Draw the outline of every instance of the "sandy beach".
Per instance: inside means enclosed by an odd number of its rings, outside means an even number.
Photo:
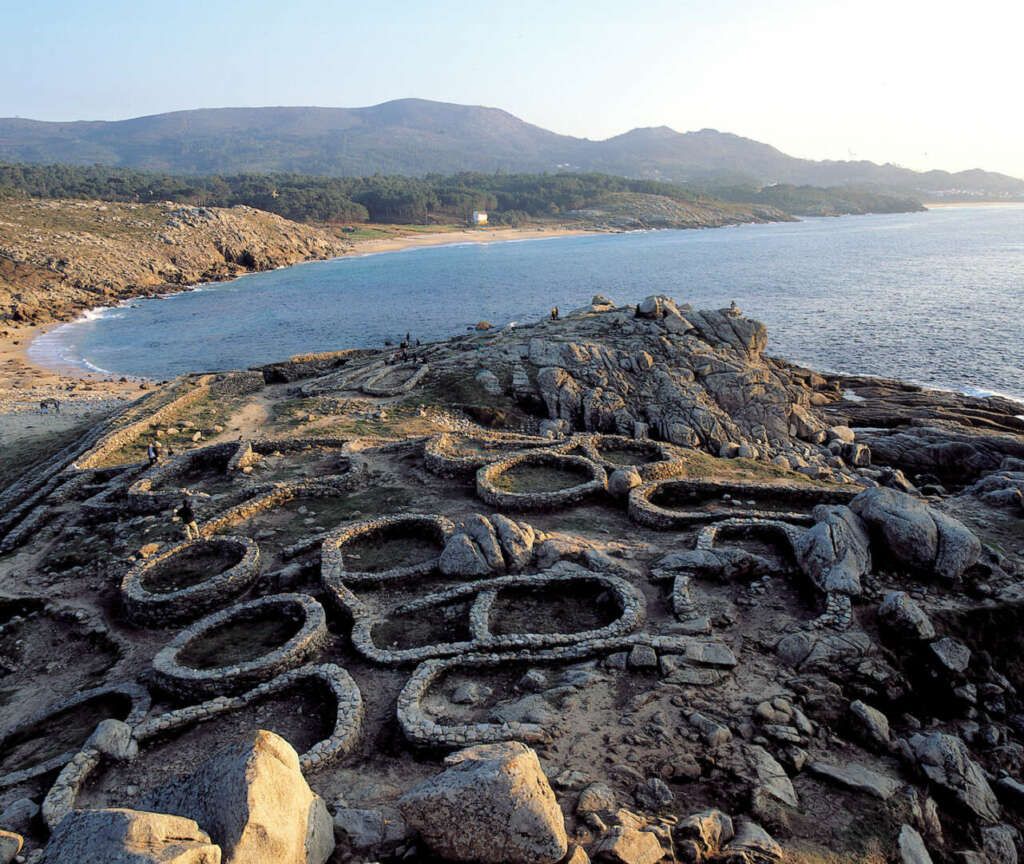
[[[0,338],[0,447],[8,447],[24,439],[60,433],[99,418],[128,400],[136,398],[145,392],[139,382],[122,381],[70,367],[65,370],[52,370],[32,364],[26,356],[27,347],[39,333],[60,325],[52,324],[45,327],[5,328],[6,335]],[[49,407],[44,414],[39,403],[46,398],[60,401],[59,414]]]
[[[579,229],[557,227],[553,228],[529,227],[527,228],[490,228],[416,234],[386,238],[355,241],[351,254],[367,254],[391,251],[398,251],[409,248],[466,243],[470,242],[483,243],[545,238],[587,234],[596,232]]]

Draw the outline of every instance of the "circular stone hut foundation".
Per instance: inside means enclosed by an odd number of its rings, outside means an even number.
[[[236,605],[202,619],[183,631],[157,654],[153,661],[155,679],[160,687],[180,697],[211,696],[243,691],[275,677],[296,666],[322,646],[327,637],[326,617],[322,606],[310,596],[302,594],[279,594]]]
[[[634,468],[645,482],[679,476],[685,469],[686,463],[670,445],[646,439],[636,439],[614,435],[593,435],[582,437],[580,444],[583,454],[599,465],[609,474],[617,469]]]
[[[84,691],[64,701],[50,706],[35,716],[8,730],[0,740],[0,759],[6,760],[19,745],[38,739],[46,739],[43,751],[45,758],[0,776],[0,788],[9,787],[52,772],[71,761],[100,721],[110,718],[121,720],[131,726],[138,724],[148,711],[151,703],[149,693],[141,686],[132,682],[100,687]],[[81,740],[69,741],[66,748],[62,746],[61,736],[67,733],[72,717],[80,726],[85,721]],[[59,751],[51,755],[46,755],[49,750]]]
[[[322,579],[325,587],[329,590],[341,584],[377,584],[408,579],[428,575],[436,570],[445,544],[456,526],[445,517],[427,514],[404,514],[365,521],[334,532],[323,541],[321,556]]]
[[[424,446],[424,463],[427,470],[442,477],[470,477],[481,467],[499,459],[506,458],[539,448],[551,449],[553,442],[549,439],[532,436],[484,433],[470,435],[446,432],[431,437]]]
[[[777,520],[803,525],[813,524],[812,509],[818,504],[846,504],[857,494],[858,489],[831,488],[808,485],[786,485],[727,483],[690,479],[656,480],[634,488],[629,495],[628,512],[631,519],[645,526],[661,530],[677,530],[693,524],[740,518]]]
[[[518,510],[536,510],[555,509],[577,505],[587,499],[605,491],[607,487],[607,476],[603,468],[588,458],[566,455],[548,451],[539,451],[520,455],[479,468],[476,475],[476,493],[484,502],[496,508]]]
[[[140,626],[159,626],[169,623],[195,619],[235,597],[249,587],[259,574],[259,549],[254,540],[241,536],[224,536],[214,538],[193,540],[178,544],[151,558],[140,562],[130,569],[121,582],[122,602],[127,619]],[[204,578],[200,574],[213,572]]]

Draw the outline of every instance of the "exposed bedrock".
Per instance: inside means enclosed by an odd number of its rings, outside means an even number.
[[[659,296],[643,300],[636,308],[624,307],[603,312],[600,332],[593,332],[587,323],[530,339],[525,357],[534,368],[537,389],[550,418],[566,420],[576,429],[632,435],[635,422],[647,423],[655,437],[680,445],[703,447],[715,453],[724,443],[736,441],[777,442],[796,437],[824,441],[825,424],[810,409],[809,389],[761,354],[767,342],[765,326],[729,310],[695,310],[689,305],[678,306],[670,298]]]
[[[955,580],[979,560],[982,546],[976,535],[959,521],[923,503],[910,495],[890,489],[876,488],[861,493],[851,503],[850,508],[867,525],[875,543],[876,550],[880,547],[887,551],[888,556],[913,569],[948,580]]]
[[[398,803],[407,822],[416,829],[429,847],[446,860],[459,861],[501,862],[505,864],[554,864],[567,853],[567,840],[562,812],[534,751],[517,741],[499,744],[481,745],[454,753],[445,760],[448,770],[412,788]]]
[[[225,864],[324,864],[335,847],[332,820],[324,802],[311,791],[301,773],[297,754],[288,742],[271,732],[259,731],[240,744],[216,754],[191,773],[170,782],[147,799],[145,806],[153,811],[167,813],[194,820],[221,848]]]

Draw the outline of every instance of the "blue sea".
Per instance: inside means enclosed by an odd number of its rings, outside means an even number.
[[[483,319],[500,328],[544,317],[554,304],[568,311],[603,293],[618,304],[635,303],[649,294],[666,294],[700,308],[722,308],[735,300],[746,314],[768,325],[768,353],[826,372],[872,374],[975,394],[995,393],[1024,399],[1024,204],[939,209],[913,214],[853,216],[705,230],[655,231],[418,248],[311,263],[243,277],[167,297],[131,301],[119,307],[95,311],[39,337],[29,349],[33,361],[47,365],[75,365],[114,374],[162,379],[185,372],[238,368],[287,358],[293,354],[397,343],[407,333],[426,342],[461,334]]]

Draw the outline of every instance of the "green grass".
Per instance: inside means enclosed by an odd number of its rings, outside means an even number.
[[[163,444],[165,456],[169,448],[175,455],[184,450],[205,445],[206,441],[192,442],[192,436],[199,430],[205,439],[219,433],[213,427],[226,425],[227,421],[248,400],[249,396],[238,396],[230,397],[210,394],[200,400],[185,407],[177,416],[161,421],[156,428],[173,428],[178,432],[155,437],[154,427],[142,433],[133,441],[107,456],[99,467],[107,467],[146,460],[148,444],[157,439]],[[181,426],[185,423],[192,423],[187,429]]]
[[[494,478],[494,484],[498,489],[516,494],[554,492],[574,487],[589,481],[589,476],[585,471],[568,469],[557,466],[528,464],[515,465],[514,467]]]

